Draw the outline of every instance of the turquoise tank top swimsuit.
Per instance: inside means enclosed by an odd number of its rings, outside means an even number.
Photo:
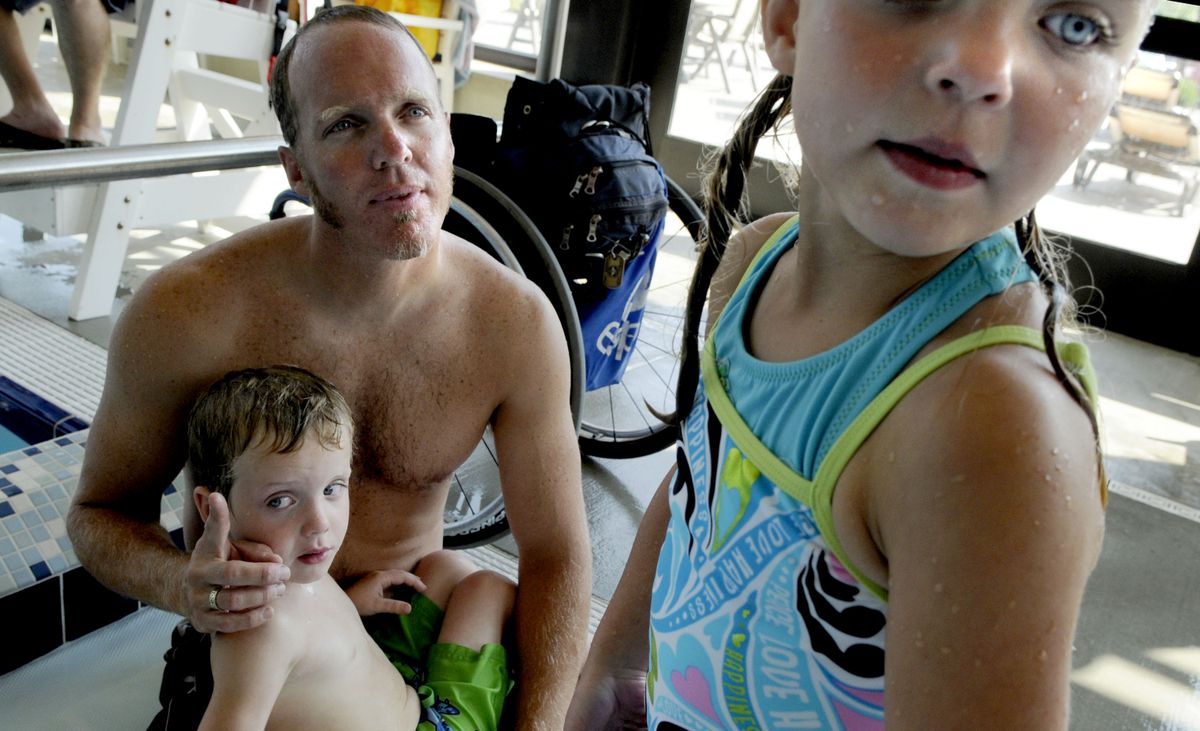
[[[650,729],[882,729],[887,593],[846,560],[832,525],[832,494],[841,472],[863,442],[903,396],[930,373],[966,353],[1001,343],[1043,348],[1041,333],[1023,326],[996,326],[968,334],[908,365],[929,341],[981,300],[1036,277],[1025,262],[1009,229],[977,242],[871,326],[836,348],[800,361],[775,363],[758,360],[745,349],[746,314],[780,256],[795,243],[800,225],[794,216],[765,243],[720,317],[702,356],[702,382],[681,436],[679,470],[670,491],[670,515],[652,591],[647,696]],[[1075,343],[1059,345],[1060,358],[1083,382],[1095,404],[1094,379],[1084,347]]]

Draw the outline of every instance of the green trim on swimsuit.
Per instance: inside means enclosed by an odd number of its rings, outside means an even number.
[[[832,507],[834,488],[848,462],[883,419],[913,388],[931,374],[959,357],[983,348],[1007,344],[1023,345],[1044,351],[1042,332],[1023,326],[995,326],[969,334],[940,347],[905,370],[865,407],[838,438],[820,466],[813,481],[806,480],[780,459],[753,434],[729,399],[717,372],[712,336],[706,342],[701,365],[707,398],[729,436],[756,467],[784,491],[811,508],[819,530],[829,548],[849,572],[874,594],[887,601],[887,589],[868,578],[848,559],[834,529]],[[1059,344],[1059,354],[1067,368],[1081,380],[1092,404],[1096,404],[1096,378],[1086,347],[1078,343]]]

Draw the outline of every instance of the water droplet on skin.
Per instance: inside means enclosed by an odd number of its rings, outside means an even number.
[[[1043,475],[1044,479],[1046,482],[1050,482],[1052,478],[1051,479],[1051,475],[1047,473]]]
[[[1055,455],[1059,455],[1060,453],[1060,449],[1056,447],[1052,449],[1052,454]]]
[[[876,206],[882,206],[886,202],[884,196],[878,194],[874,194],[871,198],[872,204]]]
[[[1088,91],[1084,90],[1079,94],[1077,98],[1077,102],[1082,102],[1086,101],[1089,97]]]
[[[1045,662],[1048,658],[1048,652],[1042,649],[1039,653],[1038,658],[1040,662]]]
[[[1059,87],[1055,89],[1055,95],[1059,95],[1063,94],[1063,88]]]
[[[1077,119],[1071,121],[1071,123],[1068,128],[1069,131],[1074,131],[1080,127],[1080,121]]]

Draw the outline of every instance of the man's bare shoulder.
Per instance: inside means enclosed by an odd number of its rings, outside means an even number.
[[[152,298],[158,306],[177,304],[185,305],[190,309],[212,301],[215,295],[230,296],[267,277],[270,272],[279,272],[274,266],[285,259],[290,246],[306,235],[305,219],[285,219],[257,225],[208,246],[164,267],[147,281],[146,286],[135,298]]]
[[[547,297],[534,282],[498,261],[478,247],[456,236],[444,234],[442,240],[445,263],[443,282],[452,297],[461,298],[462,313],[472,321],[492,329],[514,320],[528,322],[530,318],[554,318],[554,311]]]

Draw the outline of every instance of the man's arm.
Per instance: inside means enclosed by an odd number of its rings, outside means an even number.
[[[582,493],[580,459],[569,407],[569,360],[561,328],[547,301],[541,295],[522,297],[522,319],[529,327],[518,335],[511,332],[507,373],[514,374],[508,393],[497,410],[493,426],[508,517],[519,551],[519,582],[515,612],[519,665],[516,727],[524,730],[560,731],[585,651],[589,595],[591,590],[591,555]]]
[[[215,376],[201,371],[211,354],[204,347],[204,335],[189,333],[186,314],[196,309],[179,306],[160,276],[150,280],[126,309],[113,333],[104,392],[89,434],[79,485],[67,521],[70,539],[82,563],[104,584],[123,594],[188,617],[200,631],[243,629],[265,621],[270,612],[262,604],[280,589],[271,587],[282,580],[283,566],[226,561],[229,557],[270,560],[270,551],[248,546],[243,554],[236,553],[225,535],[202,535],[191,558],[175,546],[159,522],[162,491],[178,474],[186,459],[185,419],[196,392]],[[215,586],[249,586],[253,589],[225,589],[220,594],[221,610],[250,610],[244,613],[213,612],[207,607],[208,591]]]

